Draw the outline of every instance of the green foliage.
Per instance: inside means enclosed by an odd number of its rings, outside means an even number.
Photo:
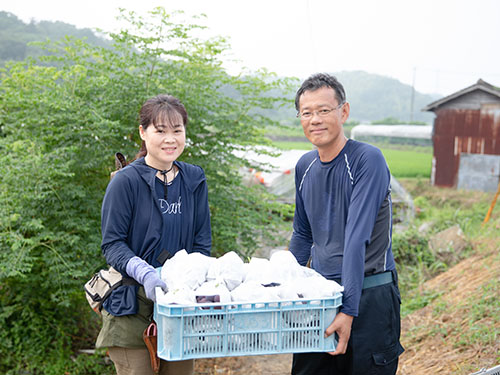
[[[422,291],[420,287],[424,282],[453,266],[451,257],[449,261],[438,258],[430,249],[428,243],[431,236],[454,225],[459,225],[467,238],[472,239],[478,235],[491,237],[492,242],[498,242],[498,233],[489,228],[481,225],[490,200],[488,194],[484,193],[432,187],[427,179],[403,179],[399,180],[412,196],[416,214],[415,218],[408,228],[400,228],[396,227],[393,231],[393,242],[392,249],[396,260],[402,296],[402,314],[406,315],[427,305],[440,296],[439,292]],[[454,257],[455,262],[467,257],[470,252],[470,247]],[[478,306],[472,309],[470,318],[474,321],[481,319],[473,317],[481,312],[483,307]],[[487,294],[492,290],[486,287],[484,297],[475,299],[477,301],[488,298]],[[428,230],[419,229],[423,224],[427,224]],[[447,309],[446,305],[441,307]],[[440,309],[439,305],[435,308]]]
[[[433,223],[433,231],[436,232],[447,228],[453,225],[458,224],[463,231],[470,236],[476,235],[481,228],[482,222],[489,207],[489,202],[487,198],[487,193],[480,193],[476,192],[476,195],[482,196],[483,199],[479,200],[474,197],[470,197],[470,192],[464,191],[456,190],[454,194],[445,197],[438,194],[434,196],[416,196],[414,199],[414,205],[416,210],[417,222],[424,222],[429,221]]]
[[[428,239],[426,235],[421,234],[414,228],[410,228],[403,232],[396,232],[393,236],[393,250],[394,256],[398,263],[402,263],[406,265],[417,265],[421,263],[430,264],[435,260],[433,256],[430,253],[428,245]]]
[[[414,289],[416,285],[420,285],[431,277],[447,269],[448,265],[437,259],[435,255],[431,252],[428,245],[429,235],[421,233],[413,226],[404,231],[394,230],[393,235],[392,251],[398,267],[399,281],[401,292],[403,296],[402,315],[404,316],[427,305],[435,299],[439,294],[433,293],[422,292]]]
[[[40,44],[45,52],[41,57],[8,64],[2,72],[0,88],[0,275],[0,319],[3,329],[0,335],[0,373],[104,373],[100,364],[93,368],[83,356],[68,362],[75,349],[92,347],[99,324],[86,302],[81,287],[91,274],[106,263],[100,252],[100,206],[113,164],[113,154],[119,150],[131,159],[139,148],[137,113],[145,99],[160,93],[169,93],[181,99],[188,111],[187,146],[182,157],[185,161],[203,166],[207,176],[213,231],[213,253],[219,255],[232,249],[246,256],[252,253],[261,239],[271,235],[282,219],[290,215],[287,209],[273,202],[261,187],[249,188],[243,186],[238,169],[247,162],[234,156],[234,151],[266,143],[262,126],[274,123],[255,110],[273,108],[285,100],[274,93],[288,89],[288,82],[264,71],[247,76],[228,76],[221,66],[221,56],[229,47],[223,38],[201,40],[197,36],[203,28],[185,21],[175,22],[183,14],[167,14],[163,8],[155,8],[147,20],[123,11],[122,17],[129,25],[126,30],[111,35],[112,47],[107,49],[68,36],[59,41]],[[222,89],[229,87],[239,95],[228,97]]]

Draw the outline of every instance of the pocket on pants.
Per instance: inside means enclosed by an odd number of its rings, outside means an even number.
[[[376,370],[375,374],[394,374],[396,371],[398,363],[398,357],[402,354],[404,350],[399,341],[397,344],[383,351],[378,352],[371,354],[375,365]]]

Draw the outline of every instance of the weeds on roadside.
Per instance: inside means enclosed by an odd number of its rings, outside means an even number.
[[[392,249],[396,260],[402,297],[402,317],[425,306],[438,298],[439,294],[421,291],[419,287],[426,281],[445,271],[454,264],[449,261],[437,258],[436,254],[432,252],[429,246],[429,239],[436,233],[455,225],[459,225],[466,238],[472,241],[486,232],[492,238],[498,237],[498,229],[482,226],[484,216],[488,209],[490,197],[487,193],[432,187],[427,179],[401,179],[400,181],[413,197],[416,215],[410,226],[402,232],[394,232]],[[452,259],[456,262],[470,255],[473,250],[472,246],[468,246],[459,254],[453,254]]]

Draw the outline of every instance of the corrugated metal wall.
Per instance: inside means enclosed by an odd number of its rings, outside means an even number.
[[[456,186],[461,153],[500,155],[500,104],[488,104],[481,106],[481,110],[465,109],[442,109],[435,112],[437,116],[434,122],[433,144],[434,152],[434,173],[433,180],[435,185],[440,186],[452,187]]]

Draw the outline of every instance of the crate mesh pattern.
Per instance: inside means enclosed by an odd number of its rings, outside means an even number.
[[[341,303],[342,295],[339,293],[333,297],[320,299],[254,303],[202,304],[188,306],[168,305],[155,305],[155,320],[158,326],[158,356],[166,360],[178,360],[198,358],[288,353],[334,351],[336,344],[333,336],[324,338],[324,331],[333,320]]]

